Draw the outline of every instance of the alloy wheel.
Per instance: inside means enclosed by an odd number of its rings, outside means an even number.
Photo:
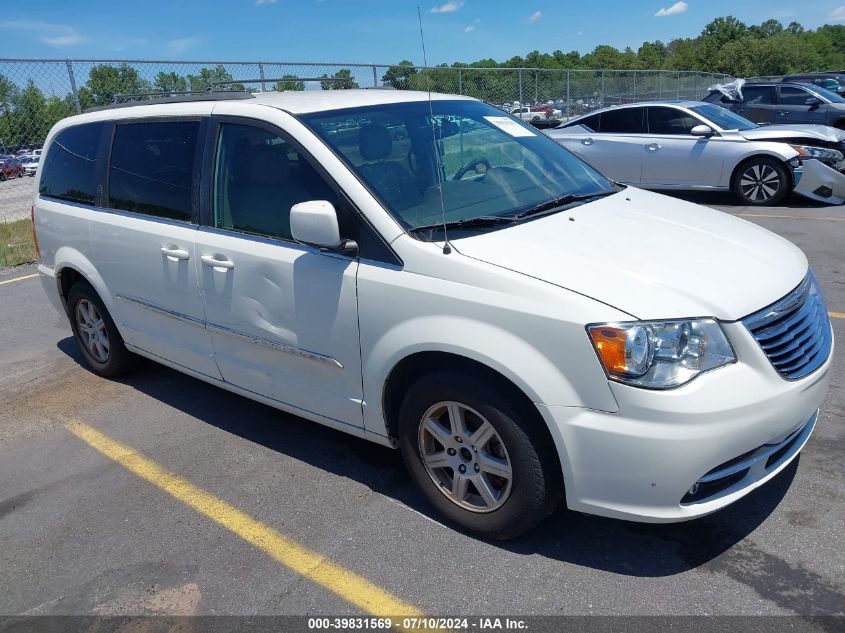
[[[773,198],[777,193],[781,186],[781,178],[777,171],[770,165],[762,164],[755,164],[748,167],[742,174],[740,178],[740,189],[742,193],[746,198],[755,202],[764,202]]]
[[[512,465],[504,444],[492,424],[476,411],[460,402],[447,401],[436,404],[429,408],[423,416],[419,426],[418,442],[421,457],[427,473],[445,496],[456,505],[468,510],[481,513],[490,512],[502,506],[510,494],[513,475]]]
[[[95,305],[87,299],[82,299],[77,302],[75,313],[77,327],[82,342],[89,353],[98,363],[106,363],[109,358],[109,340],[105,322]]]

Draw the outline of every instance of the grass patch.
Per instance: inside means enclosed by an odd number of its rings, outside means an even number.
[[[0,223],[0,267],[9,267],[34,262],[36,258],[35,248],[32,236],[31,221],[26,219],[7,223]]]

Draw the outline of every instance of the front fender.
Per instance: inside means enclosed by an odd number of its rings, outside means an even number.
[[[513,332],[490,323],[457,316],[432,315],[405,320],[385,331],[363,355],[364,394],[366,404],[364,412],[365,429],[381,435],[387,435],[387,426],[382,405],[385,385],[391,371],[405,358],[419,352],[443,352],[460,356],[481,363],[508,379],[534,403],[556,402],[566,406],[590,406],[615,413],[618,408],[597,360],[593,357],[597,379],[591,394],[593,401],[588,404],[559,366],[542,350]],[[589,372],[590,368],[584,366],[583,371]]]

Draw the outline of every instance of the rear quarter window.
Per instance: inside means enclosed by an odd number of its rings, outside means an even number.
[[[43,196],[94,205],[97,186],[97,153],[105,122],[98,122],[69,127],[59,132],[53,140],[43,161],[42,173],[38,192]]]
[[[192,219],[192,187],[196,146],[200,125],[198,121],[155,121],[118,124],[115,128],[109,167],[109,208],[188,222]]]

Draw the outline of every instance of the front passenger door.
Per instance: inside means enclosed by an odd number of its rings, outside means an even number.
[[[292,240],[289,217],[291,205],[308,200],[329,200],[337,205],[338,195],[289,140],[277,128],[248,120],[214,117],[208,140],[214,162],[207,166],[207,226],[201,226],[196,239],[196,262],[214,354],[225,381],[299,410],[357,426],[363,426],[361,371],[356,292],[357,260],[301,245]]]
[[[803,88],[791,86],[782,86],[779,90],[779,100],[776,123],[789,124],[823,124],[825,120],[825,104],[814,94]],[[807,104],[807,99],[815,99],[820,102],[812,106]]]

